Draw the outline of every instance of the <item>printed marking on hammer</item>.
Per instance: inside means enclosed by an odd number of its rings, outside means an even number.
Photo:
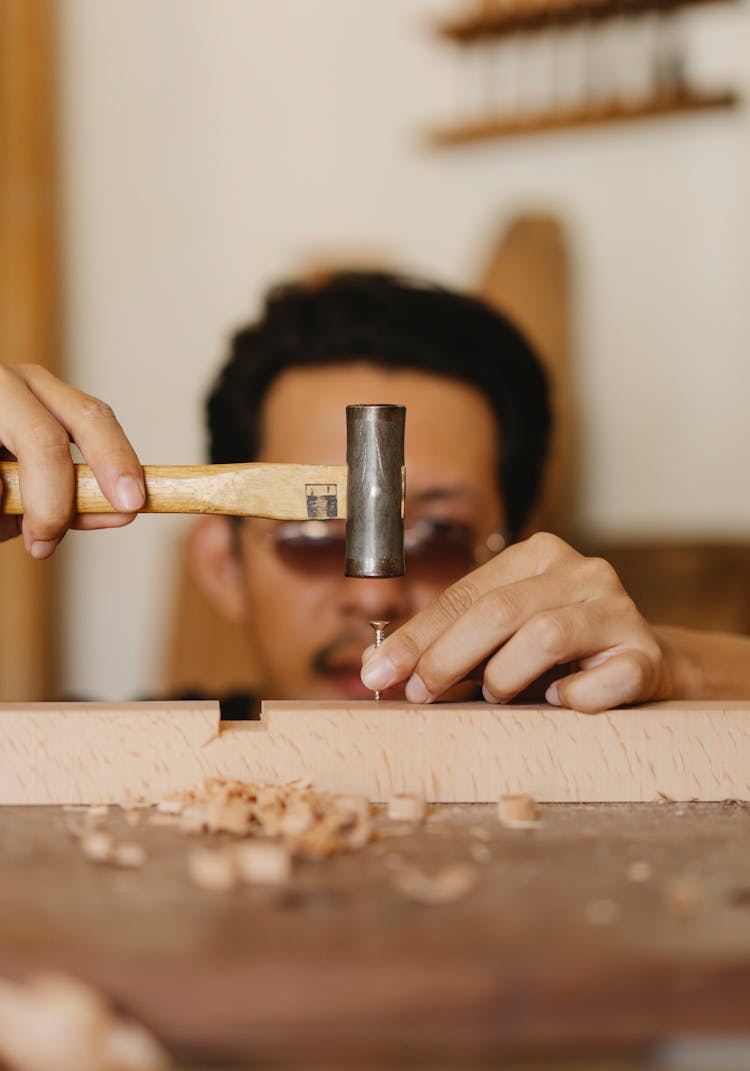
[[[309,519],[316,519],[335,518],[338,512],[337,499],[337,484],[305,484],[307,508],[307,515]]]

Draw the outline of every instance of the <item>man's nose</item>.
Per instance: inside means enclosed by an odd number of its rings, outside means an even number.
[[[393,621],[409,616],[410,610],[408,587],[403,577],[393,578],[345,578],[343,582],[344,588],[343,606],[346,612],[371,620],[382,620]]]

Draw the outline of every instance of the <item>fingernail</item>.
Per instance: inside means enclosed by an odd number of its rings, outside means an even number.
[[[390,659],[378,657],[370,660],[361,672],[361,679],[364,685],[371,690],[382,690],[388,687],[396,681],[396,669]]]
[[[374,645],[370,645],[363,651],[362,658],[362,663],[363,665],[368,662],[374,653],[375,649]]]
[[[135,512],[143,506],[145,501],[145,487],[141,481],[130,475],[120,477],[117,483],[117,496],[119,505],[124,512]]]
[[[40,560],[48,557],[54,550],[57,545],[58,540],[45,541],[37,540],[32,542],[29,548],[29,552],[32,558]]]
[[[417,674],[412,674],[406,686],[405,693],[407,701],[419,704],[427,702],[431,697],[423,682]]]
[[[486,702],[493,704],[497,704],[501,701],[488,689],[487,685],[483,685],[482,690],[482,694]]]
[[[550,705],[560,706],[561,702],[559,696],[557,683],[553,682],[547,689],[545,693],[545,698]]]

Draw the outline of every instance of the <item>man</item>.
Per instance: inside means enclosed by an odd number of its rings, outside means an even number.
[[[320,283],[290,285],[271,292],[262,320],[239,333],[209,402],[212,461],[340,463],[345,453],[344,409],[348,402],[398,402],[407,405],[407,575],[393,580],[346,579],[343,575],[343,540],[335,522],[290,524],[261,519],[201,518],[192,540],[195,574],[222,613],[247,629],[261,668],[260,694],[265,698],[361,698],[376,688],[414,702],[432,701],[474,674],[487,702],[508,701],[542,681],[549,702],[595,712],[625,703],[664,698],[718,698],[750,696],[750,639],[647,626],[608,563],[580,555],[553,535],[539,533],[517,543],[536,495],[546,450],[548,417],[544,377],[525,341],[505,319],[472,298],[382,274],[344,273]],[[57,380],[42,368],[27,366],[0,370],[0,440],[19,459],[24,503],[23,538],[33,557],[49,557],[68,526],[86,528],[128,523],[145,498],[139,462],[109,407]],[[68,440],[76,441],[118,515],[73,518],[73,480]],[[372,637],[369,620],[389,619],[396,629],[377,650],[367,649],[360,680],[360,656]],[[0,518],[0,538],[18,533],[15,518]]]
[[[245,623],[263,670],[263,697],[316,698],[361,698],[373,696],[360,680],[361,656],[374,635],[368,621],[380,619],[402,624],[500,544],[506,531],[516,538],[535,499],[546,450],[549,419],[544,374],[525,342],[507,321],[472,299],[378,274],[342,274],[321,285],[289,285],[271,293],[262,321],[238,333],[208,406],[212,462],[252,458],[261,461],[340,463],[345,455],[345,405],[351,402],[398,402],[406,405],[407,502],[405,512],[407,565],[404,579],[344,579],[343,525],[339,522],[285,524],[253,518],[241,524],[210,517],[200,521],[191,543],[198,580],[227,617]]]

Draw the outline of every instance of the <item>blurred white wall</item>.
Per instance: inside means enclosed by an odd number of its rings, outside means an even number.
[[[418,141],[424,126],[459,113],[457,58],[426,31],[431,17],[447,8],[444,0],[67,0],[60,4],[68,377],[113,404],[144,462],[191,463],[203,460],[201,400],[232,328],[254,314],[265,285],[321,255],[368,251],[453,284],[473,282],[500,223],[521,208],[552,209],[568,220],[575,248],[577,377],[582,408],[581,524],[590,534],[750,534],[750,438],[746,431],[750,380],[750,120],[747,111],[511,141],[440,153],[425,151]],[[156,680],[180,519],[145,517],[121,532],[71,535],[66,541],[65,687],[93,697],[120,698],[147,693]],[[750,14],[744,4],[690,14],[691,64],[701,74],[726,77],[750,96]]]

